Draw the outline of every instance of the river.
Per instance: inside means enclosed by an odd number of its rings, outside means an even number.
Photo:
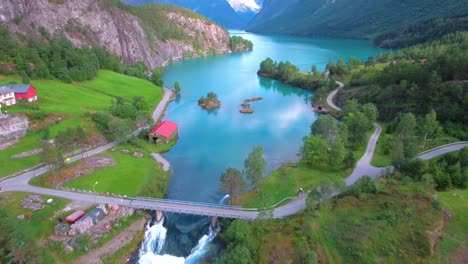
[[[311,106],[312,92],[286,85],[279,82],[261,78],[256,75],[260,62],[268,57],[278,61],[289,60],[303,71],[309,71],[314,63],[322,71],[329,59],[336,61],[340,57],[346,61],[351,55],[364,60],[383,51],[372,47],[368,41],[359,40],[307,38],[284,36],[269,36],[231,31],[231,35],[239,35],[254,42],[254,51],[248,52],[207,57],[175,62],[167,67],[164,78],[166,87],[178,80],[183,90],[176,100],[169,105],[164,118],[179,124],[179,140],[172,150],[164,155],[170,162],[173,170],[168,189],[168,198],[191,201],[218,202],[225,194],[219,192],[219,177],[229,166],[242,170],[243,162],[254,146],[262,146],[269,171],[283,163],[297,161],[302,138],[310,133],[310,126],[316,118]],[[184,263],[183,257],[190,256],[186,263],[197,263],[216,254],[219,249],[215,245],[208,246],[215,236],[208,228],[209,218],[191,217],[171,214],[166,217],[166,227],[155,226],[153,232],[153,248],[157,253],[147,255],[142,263]],[[202,110],[197,104],[197,100],[209,92],[215,92],[221,102],[221,109],[210,111]],[[254,114],[246,116],[238,112],[244,99],[263,96],[263,100],[251,103]],[[164,241],[159,235],[164,233]]]

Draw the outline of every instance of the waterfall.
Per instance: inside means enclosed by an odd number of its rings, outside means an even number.
[[[220,230],[213,230],[210,226],[210,230],[208,235],[204,235],[198,242],[198,243],[196,247],[192,249],[191,254],[186,258],[185,263],[186,264],[195,264],[200,262],[203,256],[206,252],[208,249],[209,244],[210,244],[217,235],[219,231]]]
[[[167,233],[167,229],[163,225],[164,219],[150,227],[150,222],[148,223],[145,234],[145,238],[142,245],[139,255],[140,255],[140,259],[139,263],[143,264],[144,263],[152,263],[151,261],[147,262],[146,260],[151,257],[151,254],[160,254],[163,248],[165,241]]]
[[[209,245],[219,233],[220,229],[214,230],[210,226],[209,233],[202,236],[195,247],[191,250],[191,254],[186,258],[169,255],[161,255],[165,242],[167,233],[167,229],[163,225],[164,219],[158,223],[157,223],[152,226],[148,223],[146,230],[145,238],[142,244],[139,254],[139,264],[151,264],[155,263],[168,264],[195,264],[200,262],[207,251]],[[227,194],[220,200],[219,204],[224,204],[227,199],[231,196]]]
[[[221,200],[219,203],[220,204],[224,204],[226,200],[230,198],[230,195],[228,194],[226,194]]]

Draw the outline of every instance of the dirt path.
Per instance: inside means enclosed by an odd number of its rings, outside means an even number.
[[[110,241],[104,245],[100,248],[96,249],[81,257],[72,263],[79,264],[101,264],[101,257],[107,256],[114,253],[119,249],[131,242],[135,234],[140,231],[143,230],[146,223],[146,218],[142,217],[142,218],[138,220],[121,232]]]

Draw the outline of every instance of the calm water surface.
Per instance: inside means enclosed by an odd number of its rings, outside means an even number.
[[[180,97],[169,105],[164,119],[168,119],[179,124],[179,140],[173,149],[164,155],[170,162],[173,169],[168,192],[168,198],[193,201],[216,202],[224,195],[218,192],[220,176],[227,167],[242,169],[243,162],[254,146],[263,146],[269,170],[285,162],[298,160],[297,154],[302,143],[302,138],[309,133],[311,125],[317,117],[313,112],[310,103],[313,93],[274,81],[258,77],[256,73],[262,60],[269,57],[275,60],[289,60],[303,71],[309,71],[312,65],[316,64],[322,71],[329,59],[335,60],[341,57],[346,60],[352,55],[364,60],[382,51],[372,47],[367,41],[335,39],[317,39],[279,36],[263,36],[240,32],[230,32],[250,40],[254,43],[254,50],[250,52],[209,57],[177,62],[167,67],[164,79],[167,87],[178,81],[183,89]],[[219,110],[207,111],[200,108],[197,104],[197,100],[209,92],[215,92],[223,105]],[[262,101],[252,102],[251,107],[255,112],[252,116],[239,113],[243,100],[253,97],[264,97]]]
[[[293,87],[274,81],[257,77],[256,72],[261,61],[268,57],[278,60],[288,60],[297,65],[304,71],[309,71],[314,63],[322,71],[329,59],[335,60],[341,57],[346,60],[352,55],[364,60],[381,52],[365,41],[334,39],[318,39],[270,36],[263,36],[239,32],[232,32],[252,41],[254,45],[254,51],[242,53],[209,57],[177,62],[167,67],[165,78],[166,87],[178,80],[182,87],[182,95],[168,106],[165,118],[173,121],[179,124],[179,140],[173,149],[164,155],[171,163],[173,170],[168,191],[168,198],[185,200],[217,203],[225,195],[218,192],[220,176],[227,167],[242,169],[243,162],[254,146],[263,146],[269,170],[285,162],[298,160],[297,154],[302,144],[302,138],[309,134],[311,125],[318,117],[313,113],[310,101],[315,96],[312,92]],[[144,245],[149,244],[149,248],[143,247],[138,263],[172,263],[199,264],[205,259],[214,259],[222,249],[221,244],[215,241],[216,233],[208,230],[210,218],[189,216],[177,214],[166,214],[164,225],[155,225],[147,230]],[[202,110],[197,104],[197,100],[209,92],[215,92],[223,105],[219,110],[209,111]],[[264,97],[262,101],[251,103],[254,115],[244,115],[239,112],[243,100],[253,97]]]

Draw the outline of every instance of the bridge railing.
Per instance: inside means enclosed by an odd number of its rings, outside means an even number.
[[[454,145],[467,144],[468,144],[468,141],[459,141],[461,142],[456,142],[443,145],[427,150],[422,152],[417,155],[420,156],[425,154],[436,150],[439,149],[450,146]]]
[[[242,211],[255,211],[258,209],[252,208],[244,208],[240,206],[238,206],[219,204],[210,203],[198,202],[187,201],[168,199],[153,198],[145,197],[129,197],[127,198],[133,200],[138,201],[142,201],[157,202],[165,204],[177,204],[184,205],[199,206],[213,208],[231,209]]]

